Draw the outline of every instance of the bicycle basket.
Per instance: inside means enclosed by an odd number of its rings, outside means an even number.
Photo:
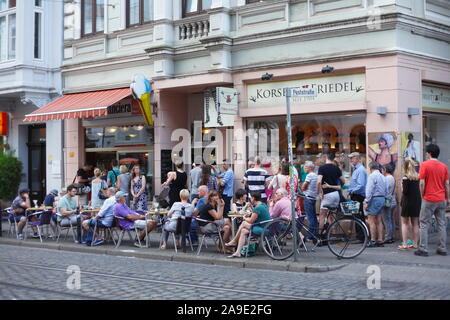
[[[342,213],[345,215],[350,215],[357,214],[359,213],[360,203],[356,201],[349,201],[347,202],[343,202],[340,204]]]

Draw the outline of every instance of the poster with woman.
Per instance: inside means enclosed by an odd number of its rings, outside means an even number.
[[[368,149],[369,163],[373,161],[377,162],[380,166],[390,164],[394,170],[394,172],[397,167],[398,159],[398,151],[397,136],[395,132],[389,132],[385,133],[368,133],[368,142],[369,146]]]
[[[416,162],[420,162],[422,161],[421,152],[420,133],[416,132],[410,132],[406,131],[401,133],[401,142],[402,157],[405,158],[410,158],[414,160]]]

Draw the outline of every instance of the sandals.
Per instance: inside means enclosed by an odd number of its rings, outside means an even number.
[[[411,240],[408,240],[407,243],[408,248],[411,249],[418,249],[418,245]]]
[[[409,247],[406,245],[402,243],[403,244],[400,244],[397,248],[397,249],[402,250],[407,250]]]
[[[228,256],[226,257],[231,259],[234,258],[241,258],[241,256],[233,255]]]
[[[235,244],[225,243],[225,246],[228,247],[237,247],[237,245]]]

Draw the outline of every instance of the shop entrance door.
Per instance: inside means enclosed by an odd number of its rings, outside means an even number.
[[[30,190],[30,200],[36,200],[40,203],[42,203],[44,199],[46,191],[46,127],[44,123],[43,125],[30,125],[28,128],[28,144],[27,142],[28,150],[28,187]]]
[[[146,176],[147,192],[149,196],[149,199],[152,199],[154,195],[153,182],[153,151],[145,151],[141,152],[133,151],[122,151],[118,153],[119,165],[126,165],[130,172],[134,165],[139,164],[141,174]]]

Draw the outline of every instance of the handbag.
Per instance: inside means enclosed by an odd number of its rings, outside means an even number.
[[[106,188],[104,188],[104,181],[102,180],[101,184],[101,188],[98,192],[98,197],[100,200],[104,200],[108,199],[108,196],[104,194],[106,193],[103,191],[108,189]]]
[[[252,243],[243,247],[241,251],[241,255],[244,256],[248,255],[246,256],[250,257],[255,256],[257,243],[255,242]],[[248,250],[248,254],[247,252]]]

